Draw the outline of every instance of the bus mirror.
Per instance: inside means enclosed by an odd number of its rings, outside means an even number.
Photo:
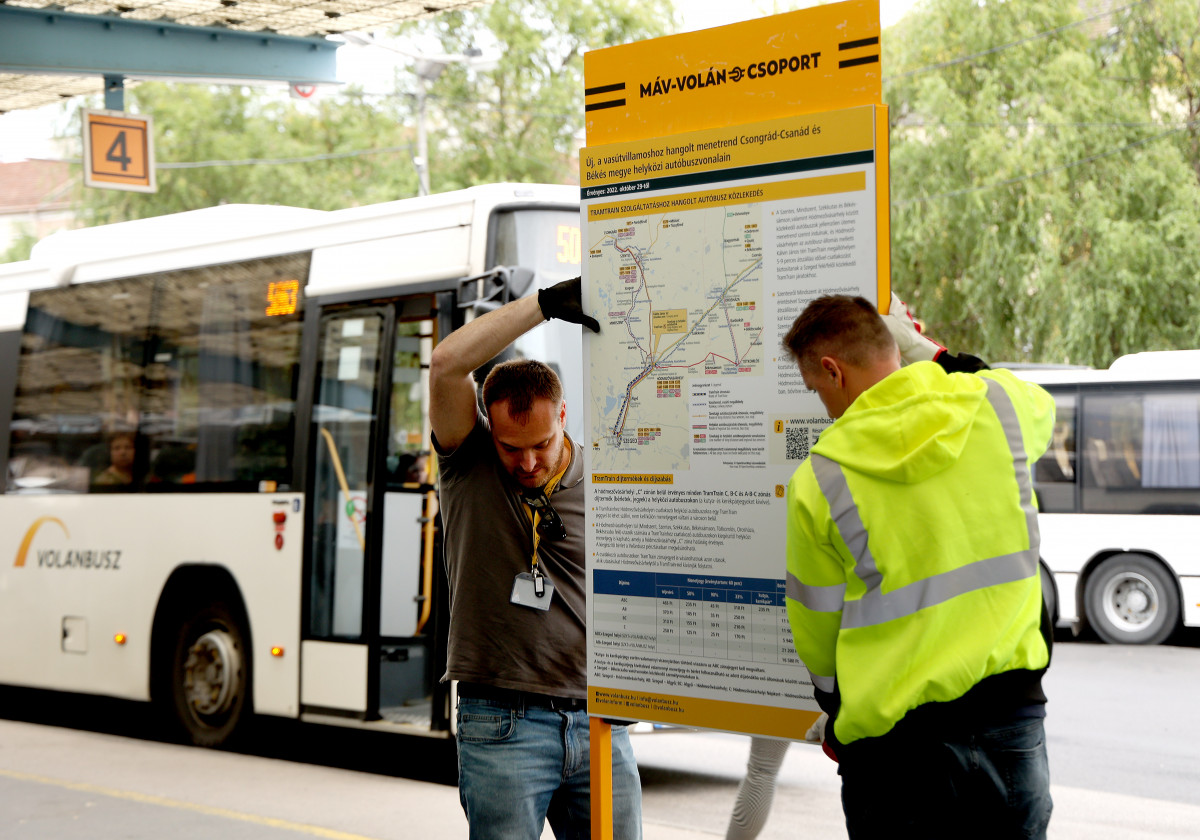
[[[477,312],[482,305],[485,311],[505,304],[522,296],[531,286],[535,285],[536,272],[528,268],[499,266],[484,274],[466,278],[459,281],[458,304],[459,308],[475,307]]]
[[[534,270],[527,268],[518,266],[510,269],[507,283],[510,294],[510,299],[522,298],[533,284],[536,274]]]

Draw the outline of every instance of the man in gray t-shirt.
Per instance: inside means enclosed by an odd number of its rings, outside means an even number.
[[[485,838],[537,838],[547,818],[558,840],[590,838],[589,724],[586,713],[585,535],[582,449],[565,434],[565,404],[559,379],[547,365],[529,359],[497,365],[484,381],[482,414],[478,411],[473,373],[516,339],[552,316],[600,331],[598,323],[582,312],[579,277],[485,314],[448,336],[434,350],[430,365],[432,441],[438,458],[445,551],[450,590],[450,622],[447,679],[458,680],[457,728],[460,796],[473,840]],[[640,784],[626,729],[614,726],[612,741],[614,839],[635,840],[641,836]]]

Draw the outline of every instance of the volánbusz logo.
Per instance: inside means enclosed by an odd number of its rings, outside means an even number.
[[[62,530],[65,535],[69,538],[69,533],[62,521],[54,517],[47,516],[37,519],[25,534],[18,549],[14,565],[16,567],[25,567],[27,556],[30,547],[37,532],[44,524],[51,523],[57,524]]]
[[[114,549],[66,549],[49,547],[34,550],[37,566],[44,568],[74,568],[104,570],[118,570],[122,551]],[[43,526],[49,524],[57,525],[67,539],[71,537],[64,523],[56,517],[46,516],[35,520],[22,539],[15,558],[14,567],[19,568],[26,566],[34,539]]]

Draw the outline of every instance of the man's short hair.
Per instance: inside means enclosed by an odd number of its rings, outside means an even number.
[[[539,400],[550,400],[557,407],[563,401],[563,390],[559,378],[549,366],[539,361],[528,359],[519,359],[498,364],[489,372],[482,387],[482,399],[485,411],[490,414],[490,408],[494,403],[507,400],[509,413],[515,419],[520,421],[527,417],[534,403]]]
[[[797,318],[784,338],[783,344],[804,372],[814,371],[823,356],[831,356],[863,368],[879,357],[894,353],[896,345],[885,323],[873,304],[861,296],[837,295],[825,295],[812,300]]]

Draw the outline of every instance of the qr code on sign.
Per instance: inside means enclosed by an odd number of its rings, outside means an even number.
[[[787,460],[799,461],[805,459],[809,456],[810,442],[810,429],[806,427],[797,427],[787,426],[785,430],[785,456]]]

